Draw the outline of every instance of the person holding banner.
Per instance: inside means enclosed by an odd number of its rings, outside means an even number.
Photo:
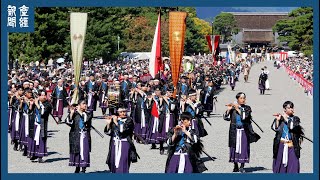
[[[160,154],[162,155],[164,154],[164,150],[163,145],[167,138],[167,134],[170,128],[174,127],[176,122],[175,121],[175,114],[174,114],[176,106],[176,102],[172,97],[174,89],[172,86],[168,86],[167,90],[163,92],[162,101],[163,102],[160,101],[162,108],[159,120],[159,129],[158,133],[157,138],[160,143]]]
[[[52,102],[53,106],[53,117],[58,117],[59,119],[59,123],[61,123],[62,122],[63,110],[68,104],[67,99],[68,99],[68,95],[66,90],[64,86],[63,85],[63,80],[59,78],[57,86],[54,89],[51,95]]]
[[[66,119],[66,124],[70,126],[69,139],[70,154],[69,161],[69,166],[76,166],[75,173],[80,173],[80,167],[82,167],[81,173],[85,173],[87,167],[90,167],[90,150],[91,152],[90,145],[90,132],[92,120],[92,114],[87,112],[87,101],[81,98],[78,103],[74,103],[70,108],[70,113]]]
[[[276,117],[271,125],[271,129],[276,132],[275,137],[273,141],[273,173],[300,173],[300,160],[299,162],[301,146],[303,133],[303,129],[300,125],[300,118],[294,115],[294,104],[290,101],[286,101],[283,105],[284,112],[282,113],[275,114]]]
[[[99,105],[102,111],[103,116],[107,115],[106,114],[107,106],[108,90],[107,76],[105,75],[102,76],[102,80],[99,90],[99,101],[100,101]]]

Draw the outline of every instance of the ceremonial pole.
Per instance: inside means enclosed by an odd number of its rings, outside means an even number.
[[[79,99],[78,87],[79,85],[83,55],[84,45],[86,32],[87,24],[87,13],[83,13],[71,12],[70,17],[70,31],[71,43],[72,55],[74,70],[75,84],[76,88],[73,95],[71,102],[71,105],[77,103]]]
[[[169,12],[169,43],[170,53],[171,67],[172,77],[174,88],[174,90],[173,97],[176,98],[177,90],[177,86],[179,78],[179,76],[181,68],[181,63],[184,51],[184,44],[186,29],[186,21],[187,13],[185,12]]]

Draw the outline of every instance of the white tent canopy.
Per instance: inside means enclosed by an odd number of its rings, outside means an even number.
[[[66,60],[63,58],[59,58],[55,61],[58,63],[62,63]]]
[[[140,60],[147,60],[151,58],[147,55],[148,54],[143,53],[141,54],[136,57],[135,58],[135,59]]]

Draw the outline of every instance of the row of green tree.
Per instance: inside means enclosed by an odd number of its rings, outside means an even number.
[[[291,50],[303,52],[306,56],[313,54],[313,8],[309,7],[303,7],[292,10],[287,17],[289,18],[280,20],[273,26],[273,32],[279,34],[278,40],[283,43],[288,45]],[[239,32],[235,18],[231,13],[222,12],[214,18],[213,22],[213,26],[214,34],[220,34],[222,38],[222,42],[230,42],[233,35]]]
[[[35,29],[34,33],[13,33],[9,34],[9,59],[18,59],[23,62],[28,62],[37,60],[61,57],[65,53],[71,54],[70,31],[69,17],[70,11],[77,12],[89,12],[87,32],[85,43],[84,57],[90,60],[101,57],[107,60],[112,60],[117,58],[121,52],[150,52],[159,11],[160,11],[162,16],[161,20],[162,56],[169,56],[169,22],[168,15],[169,11],[176,10],[175,8],[160,8],[151,7],[125,8],[110,7],[106,8],[36,8],[35,13]],[[213,33],[221,35],[222,42],[226,42],[231,41],[233,35],[239,32],[234,16],[229,13],[222,13],[215,17],[213,21],[213,31],[210,23],[198,18],[196,12],[195,8],[187,7],[179,7],[178,11],[185,11],[188,13],[187,24],[187,29],[185,41],[185,54],[202,53],[208,53],[209,51],[205,36]],[[304,54],[309,55],[313,53],[313,8],[298,8],[289,13],[289,18],[277,22],[273,29],[274,32],[278,32],[280,42],[286,42],[292,50],[302,51]],[[119,45],[120,49],[118,51],[118,35],[120,39]]]
[[[75,12],[89,12],[87,26],[87,32],[85,42],[84,57],[90,60],[101,57],[106,60],[112,60],[117,58],[121,52],[150,52],[157,20],[160,11],[162,16],[161,20],[162,52],[162,56],[169,56],[169,34],[168,36],[169,24],[168,15],[169,11],[176,10],[175,8],[161,8],[149,7],[129,8],[110,7],[106,8],[35,8],[35,31],[32,33],[13,33],[9,34],[9,59],[19,59],[20,62],[27,62],[61,57],[65,53],[71,54],[70,29],[69,15],[70,11]],[[178,11],[185,11],[188,13],[187,24],[187,29],[185,41],[185,53],[188,54],[209,52],[205,38],[205,35],[211,34],[211,24],[197,17],[195,8],[181,7]],[[120,49],[118,51],[118,35],[120,39],[119,45]]]
[[[309,7],[301,7],[303,8],[298,8],[289,13],[289,18],[287,19],[279,20],[275,25],[273,28],[273,32],[278,32],[280,42],[284,42],[288,44],[289,47],[293,50],[299,51],[303,52],[306,56],[313,54],[313,8]]]

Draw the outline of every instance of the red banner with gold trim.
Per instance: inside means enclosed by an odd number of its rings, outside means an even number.
[[[171,68],[173,84],[175,88],[173,96],[176,97],[176,92],[177,84],[179,80],[179,74],[180,74],[182,58],[184,53],[184,45],[186,29],[186,21],[187,13],[185,12],[169,12],[169,44],[170,52]]]

